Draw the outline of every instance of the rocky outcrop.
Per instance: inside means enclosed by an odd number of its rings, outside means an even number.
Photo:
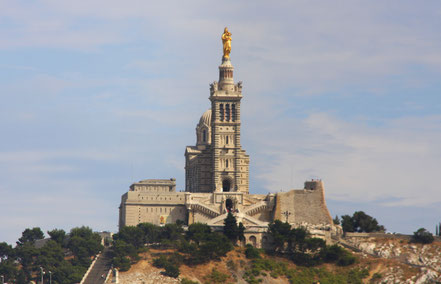
[[[343,242],[352,246],[363,253],[361,254],[373,256],[378,258],[394,260],[391,264],[395,263],[398,265],[392,265],[384,269],[381,274],[377,283],[436,283],[441,280],[441,242],[437,241],[431,244],[424,245],[420,244],[410,243],[408,238],[371,238],[351,236],[351,237],[343,239]],[[409,273],[409,268],[413,269],[417,273]]]

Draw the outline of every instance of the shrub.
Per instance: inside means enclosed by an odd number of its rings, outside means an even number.
[[[434,240],[434,239],[433,235],[424,228],[421,228],[417,230],[412,237],[411,242],[417,243],[428,244],[433,242]]]
[[[248,244],[247,243],[245,252],[246,258],[250,259],[254,259],[261,258],[261,257],[260,253],[258,249],[253,247],[252,245]]]
[[[184,277],[181,281],[181,284],[199,284],[199,282],[190,280],[190,279]]]
[[[178,266],[174,264],[168,263],[165,268],[165,272],[162,273],[167,276],[176,278],[178,277],[180,273],[179,268]]]
[[[227,274],[224,274],[218,271],[214,268],[213,268],[212,272],[204,277],[205,281],[205,283],[210,284],[216,284],[225,283],[229,277]]]
[[[169,262],[166,256],[164,255],[162,255],[157,258],[153,259],[153,266],[157,267],[158,268],[165,268]]]

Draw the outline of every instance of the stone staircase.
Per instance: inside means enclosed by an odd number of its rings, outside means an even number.
[[[207,215],[213,218],[214,218],[220,215],[220,213],[216,210],[210,207],[199,202],[195,202],[190,204],[190,208],[195,210],[196,211]]]
[[[102,253],[97,259],[86,276],[81,282],[81,284],[103,284],[105,281],[107,275],[111,267],[111,252],[109,248],[105,248]]]
[[[245,214],[252,216],[262,211],[267,209],[268,207],[267,202],[265,201],[261,201],[257,203],[252,205],[252,206],[247,207],[243,212]]]

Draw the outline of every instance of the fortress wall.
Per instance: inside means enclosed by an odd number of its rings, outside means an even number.
[[[311,224],[332,224],[332,219],[326,205],[324,195],[324,187],[322,181],[305,182],[305,189],[301,190],[293,190],[286,192],[278,193],[277,198],[276,213],[281,215],[274,217],[279,217],[280,220],[284,221],[287,219],[283,212],[289,212],[288,221],[290,223],[294,223],[299,224],[305,222]]]
[[[174,223],[178,220],[185,221],[187,215],[185,206],[173,205],[158,204],[146,205],[139,205],[126,204],[124,207],[124,219],[120,225],[121,226],[135,226],[140,223],[144,223],[146,222],[151,223],[157,225],[169,223]]]

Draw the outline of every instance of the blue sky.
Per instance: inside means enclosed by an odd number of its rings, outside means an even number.
[[[235,80],[244,82],[242,112],[242,143],[251,158],[251,193],[265,193],[302,187],[305,180],[318,177],[325,181],[327,202],[332,215],[352,214],[355,210],[363,210],[375,217],[391,232],[410,233],[423,226],[434,232],[435,224],[441,221],[441,193],[438,177],[441,172],[441,34],[441,3],[436,1],[281,1],[270,5],[265,1],[226,1],[211,3],[204,1],[169,1],[163,4],[146,1],[108,1],[0,1],[0,241],[15,242],[25,228],[39,225],[44,230],[87,225],[97,230],[117,230],[118,208],[121,196],[133,182],[148,178],[177,178],[178,189],[184,189],[184,148],[195,143],[195,128],[200,116],[209,106],[209,83],[217,79],[222,54],[220,35],[227,25],[233,34],[231,59],[235,69]]]

